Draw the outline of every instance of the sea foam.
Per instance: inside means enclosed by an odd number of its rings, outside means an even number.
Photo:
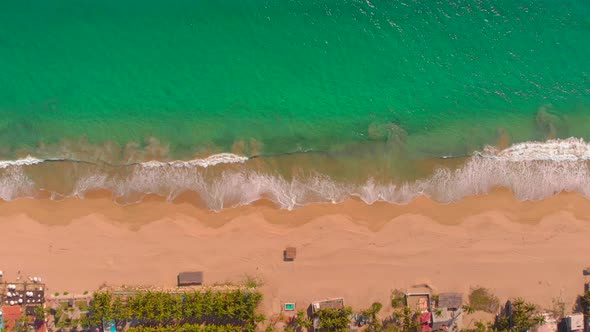
[[[12,166],[24,166],[38,164],[44,162],[44,161],[45,160],[36,158],[29,156],[26,157],[21,159],[13,160],[0,160],[0,169],[3,169]]]
[[[201,159],[167,162],[150,162],[130,165],[115,172],[98,168],[76,180],[70,195],[82,197],[89,191],[100,189],[110,190],[121,202],[130,197],[141,197],[146,194],[156,194],[172,200],[185,192],[196,192],[206,207],[216,211],[226,208],[249,204],[261,199],[270,199],[280,208],[293,209],[315,202],[339,203],[351,197],[357,197],[368,204],[382,201],[397,204],[405,204],[422,195],[443,203],[454,202],[468,196],[485,194],[498,187],[509,188],[520,200],[537,200],[544,199],[563,191],[576,192],[590,198],[590,145],[582,139],[569,139],[519,143],[503,150],[491,147],[475,154],[455,169],[441,167],[434,170],[432,174],[424,179],[400,183],[377,181],[368,174],[364,181],[349,183],[333,180],[328,174],[306,173],[308,175],[285,178],[272,170],[256,171],[242,167],[223,168],[218,172],[206,172],[205,167],[218,167],[222,164],[245,163],[248,158],[231,154],[220,154]],[[12,162],[5,160],[0,179],[0,198],[7,200],[30,195],[38,187],[24,172],[28,166],[42,162],[33,157]]]
[[[204,167],[204,168],[220,164],[243,163],[249,159],[248,157],[238,155],[230,153],[221,153],[219,154],[212,155],[202,159],[194,159],[186,161],[178,160],[165,162],[161,161],[150,161],[141,163],[141,166],[148,168],[161,167]]]

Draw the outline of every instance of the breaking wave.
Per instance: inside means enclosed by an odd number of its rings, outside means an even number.
[[[210,166],[214,166],[220,164],[243,163],[249,159],[248,157],[238,155],[230,153],[220,153],[207,157],[203,159],[195,159],[187,161],[181,161],[179,160],[167,162],[157,161],[150,161],[141,163],[142,166],[147,168],[160,167],[194,167],[196,166],[205,168]]]
[[[0,160],[0,169],[9,168],[7,167],[16,166],[23,166],[32,165],[44,162],[46,160],[36,158],[29,156],[26,157],[21,159],[13,160]]]
[[[119,201],[128,202],[139,201],[145,194],[156,194],[172,200],[185,192],[196,192],[205,206],[216,211],[226,208],[249,204],[261,199],[270,199],[280,208],[293,209],[314,202],[339,203],[350,197],[357,197],[369,204],[381,201],[404,205],[419,196],[424,195],[443,203],[454,202],[468,196],[485,194],[498,187],[509,188],[520,200],[541,200],[563,191],[579,193],[590,198],[590,144],[581,139],[571,139],[520,143],[503,150],[490,147],[476,153],[456,168],[436,168],[428,178],[402,183],[378,181],[367,175],[366,180],[349,183],[333,180],[328,174],[306,173],[309,175],[286,177],[275,172],[255,170],[240,166],[247,163],[249,158],[231,154],[219,154],[202,159],[166,162],[156,161],[127,165],[125,171],[102,170],[80,176],[76,179],[68,195],[82,197],[90,191],[108,189]],[[34,195],[35,189],[40,189],[27,174],[27,167],[37,167],[44,161],[29,157],[21,160],[1,162],[0,187],[0,198],[7,200]],[[215,172],[209,172],[208,168],[235,164]]]
[[[569,138],[562,140],[549,140],[545,142],[526,142],[516,144],[504,150],[499,151],[495,148],[491,147],[486,148],[483,153],[476,153],[480,156],[502,160],[518,162],[519,161],[538,161],[542,160],[547,161],[585,161],[590,160],[590,144],[579,138]]]

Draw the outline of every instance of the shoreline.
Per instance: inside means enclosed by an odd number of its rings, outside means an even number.
[[[544,216],[558,212],[567,211],[577,218],[590,221],[590,200],[577,193],[563,192],[542,200],[519,200],[507,188],[497,188],[486,194],[468,197],[452,203],[441,203],[424,196],[420,196],[406,204],[396,204],[380,201],[368,205],[359,198],[353,197],[339,203],[313,203],[290,210],[278,207],[270,200],[262,199],[249,204],[216,211],[204,208],[200,202],[198,194],[191,192],[185,192],[172,201],[156,194],[147,194],[140,202],[125,204],[116,203],[109,190],[97,190],[86,194],[84,198],[70,197],[57,200],[51,199],[49,192],[35,198],[21,198],[11,201],[0,200],[0,217],[24,214],[34,220],[47,225],[65,225],[78,218],[97,213],[112,222],[135,229],[154,221],[173,215],[182,215],[198,220],[207,219],[206,226],[217,228],[240,216],[252,214],[258,214],[271,224],[293,227],[300,226],[319,216],[337,214],[348,215],[353,223],[363,225],[373,231],[377,231],[392,219],[405,215],[421,215],[443,225],[460,225],[466,218],[492,210],[500,210],[507,215],[512,222],[523,224],[537,224]],[[151,209],[150,213],[145,213],[146,208]],[[49,209],[52,214],[45,214]]]
[[[4,233],[0,244],[1,268],[10,276],[18,271],[43,276],[49,288],[47,293],[92,291],[101,284],[149,284],[169,286],[175,283],[177,273],[184,270],[200,270],[205,272],[205,284],[239,282],[247,275],[260,278],[265,299],[261,309],[268,314],[277,313],[281,300],[305,303],[324,298],[341,296],[355,308],[368,307],[374,300],[386,304],[391,290],[426,282],[439,291],[458,291],[466,294],[472,286],[488,287],[503,300],[510,296],[520,296],[546,307],[550,306],[553,298],[561,296],[569,306],[582,291],[584,280],[580,271],[589,263],[581,253],[590,251],[590,201],[577,194],[563,193],[542,201],[520,202],[506,190],[496,190],[488,195],[472,197],[450,204],[439,204],[422,197],[406,205],[379,203],[368,205],[358,200],[349,200],[340,204],[315,204],[291,211],[278,209],[267,201],[219,212],[208,211],[189,204],[190,197],[171,203],[153,195],[141,203],[124,206],[116,204],[102,192],[97,192],[84,199],[25,199],[0,203],[0,226]],[[287,246],[296,246],[299,254],[294,262],[282,262],[282,250]]]

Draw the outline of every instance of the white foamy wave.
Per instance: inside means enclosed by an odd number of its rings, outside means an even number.
[[[70,195],[83,197],[86,192],[99,189],[109,190],[121,202],[136,202],[147,194],[156,194],[172,200],[185,192],[197,193],[201,203],[215,211],[247,204],[263,199],[271,200],[280,208],[293,209],[315,202],[338,203],[352,197],[357,197],[368,204],[382,201],[397,204],[405,204],[423,195],[442,203],[454,202],[469,196],[485,194],[498,187],[509,188],[520,200],[540,200],[562,192],[576,192],[590,198],[590,145],[581,139],[570,138],[565,140],[554,140],[542,143],[536,142],[520,143],[503,150],[488,148],[483,152],[467,159],[464,164],[455,169],[445,168],[436,169],[428,178],[402,183],[393,183],[373,180],[369,175],[365,181],[348,182],[336,181],[326,174],[313,174],[288,178],[271,171],[256,171],[237,168],[228,168],[218,172],[208,172],[205,167],[225,163],[244,162],[248,158],[231,154],[214,155],[208,158],[188,161],[154,162],[139,164],[129,168],[93,168],[83,175],[78,174],[77,182],[72,186]],[[0,198],[7,200],[31,195],[36,185],[25,174],[26,167],[6,167],[0,172]],[[33,163],[22,162],[14,165],[29,165]]]
[[[9,168],[0,175],[0,199],[7,201],[13,200],[17,198],[30,197],[34,195],[35,191],[35,187],[33,181],[26,176],[21,168]]]
[[[197,192],[207,206],[214,210],[248,204],[261,199],[270,199],[282,208],[293,209],[314,202],[339,203],[352,196],[358,197],[368,204],[383,201],[398,204],[405,204],[420,196],[424,195],[443,203],[455,202],[468,196],[485,194],[498,187],[510,188],[520,200],[541,200],[563,191],[576,192],[590,198],[590,170],[589,165],[590,149],[588,143],[580,139],[571,138],[566,140],[554,140],[543,143],[533,142],[517,144],[507,149],[499,151],[488,148],[486,152],[469,159],[457,169],[439,168],[427,179],[404,183],[379,183],[371,178],[361,184],[342,183],[332,180],[329,176],[320,174],[288,180],[279,175],[250,171],[227,171],[213,177],[206,177],[196,168],[138,168],[128,177],[114,186],[118,195],[126,195],[130,193],[155,193],[171,198],[185,191]]]
[[[544,142],[526,142],[516,144],[504,150],[500,150],[490,147],[486,148],[483,153],[479,153],[480,156],[509,161],[533,161],[537,160],[556,161],[575,161],[590,160],[590,143],[586,142],[582,139],[578,138],[569,138],[561,140],[551,140]]]
[[[0,160],[0,169],[2,169],[13,166],[24,166],[38,164],[43,162],[44,160],[36,158],[29,156],[25,158],[14,160]]]
[[[164,167],[194,167],[196,166],[205,168],[210,166],[214,166],[220,164],[242,163],[248,160],[248,157],[238,155],[230,153],[220,153],[201,159],[196,159],[185,161],[178,160],[174,161],[165,162],[159,161],[150,161],[141,163],[142,166],[147,168]]]

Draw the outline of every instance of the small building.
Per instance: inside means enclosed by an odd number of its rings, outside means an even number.
[[[553,332],[558,331],[558,323],[556,319],[554,318],[552,314],[548,313],[542,313],[540,314],[543,318],[543,322],[539,325],[530,329],[530,332]]]
[[[420,331],[423,332],[428,332],[432,331],[432,326],[431,328],[432,322],[432,314],[429,312],[423,312],[418,316],[418,320],[420,327]]]
[[[457,317],[452,314],[454,313],[446,308],[439,308],[435,310],[432,316],[432,331],[445,330],[451,328],[454,324]]]
[[[421,313],[422,312],[431,311],[431,289],[428,287],[413,287],[407,291],[405,295],[406,301],[407,306],[413,310]]]
[[[316,301],[312,303],[312,308],[313,312],[315,312],[319,310],[328,309],[335,309],[340,310],[344,308],[344,302],[343,298],[333,298],[335,299],[331,299],[320,301]]]
[[[583,331],[584,329],[584,318],[582,313],[575,313],[577,314],[572,314],[565,317],[565,320],[566,328],[568,332],[577,331]]]
[[[179,273],[177,278],[178,286],[183,286],[202,285],[203,281],[203,272],[199,271],[197,272],[183,272]]]
[[[461,293],[455,293],[449,292],[447,293],[443,293],[439,294],[438,307],[442,308],[446,308],[452,310],[457,310],[462,308],[463,302],[463,294]]]
[[[318,311],[328,309],[340,310],[344,309],[344,298],[335,298],[321,301],[316,301],[312,303],[311,307],[314,314]],[[314,315],[313,320],[313,331],[320,331],[320,319]]]
[[[20,306],[3,306],[1,310],[3,314],[4,329],[7,331],[11,331],[14,326],[15,326],[16,322],[21,316],[21,310]]]
[[[294,261],[296,257],[296,248],[294,247],[288,247],[284,250],[283,255],[284,262],[285,261]]]

